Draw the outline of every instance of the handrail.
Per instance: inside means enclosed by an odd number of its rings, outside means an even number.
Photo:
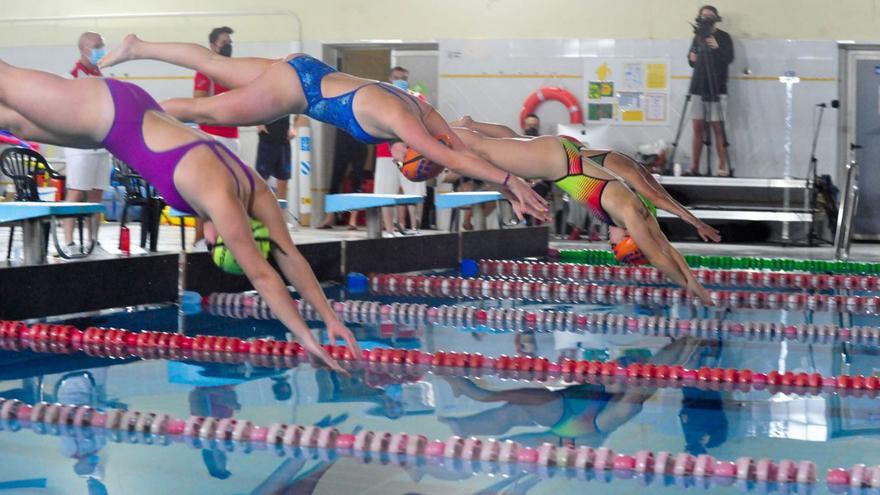
[[[852,236],[853,217],[857,208],[858,200],[858,190],[859,166],[855,157],[855,151],[861,147],[856,145],[851,145],[852,158],[847,165],[847,174],[844,192],[841,200],[841,204],[839,209],[834,243],[835,259],[841,260],[845,260],[849,258],[849,254]]]

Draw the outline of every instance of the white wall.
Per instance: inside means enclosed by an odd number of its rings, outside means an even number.
[[[690,40],[589,39],[553,40],[513,40],[442,40],[440,44],[440,111],[449,119],[468,114],[479,120],[497,121],[518,129],[519,112],[527,95],[542,85],[562,86],[576,95],[586,111],[586,83],[581,77],[584,58],[608,59],[616,57],[667,58],[671,61],[672,78],[669,126],[612,126],[607,139],[588,134],[587,141],[631,153],[641,144],[661,139],[672,142],[684,102],[691,71],[685,58]],[[732,158],[738,177],[781,177],[784,157],[783,140],[785,129],[785,86],[776,79],[786,71],[793,70],[804,80],[793,89],[792,168],[794,176],[805,176],[809,159],[814,104],[835,99],[837,92],[837,44],[829,41],[735,40],[736,59],[730,68],[728,127]],[[835,169],[835,114],[828,114],[824,122],[818,154],[821,172],[828,173]],[[552,133],[556,123],[569,123],[568,113],[561,104],[549,102],[539,107],[538,115],[542,118],[543,132]],[[688,117],[675,161],[690,163],[691,125]]]

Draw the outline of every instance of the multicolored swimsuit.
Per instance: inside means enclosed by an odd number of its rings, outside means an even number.
[[[233,153],[221,143],[213,139],[200,139],[175,148],[159,152],[151,150],[145,141],[143,126],[146,113],[151,110],[163,113],[162,109],[156,101],[140,87],[130,83],[111,79],[104,79],[114,103],[114,119],[110,130],[101,144],[117,158],[139,173],[159,191],[166,204],[177,210],[191,214],[198,214],[179,193],[173,181],[174,171],[182,159],[190,150],[199,146],[207,146],[228,170],[235,181],[239,197],[243,195],[241,185],[226,157],[231,157],[243,171],[250,185],[250,202],[253,202],[254,180],[252,170],[247,166]]]
[[[586,159],[580,152],[587,148],[575,138],[567,136],[558,136],[568,159],[568,170],[566,176],[556,181],[557,186],[571,196],[571,198],[587,206],[594,217],[610,226],[616,225],[601,204],[602,195],[608,183],[617,179],[605,179],[589,176],[584,171],[583,160]],[[610,152],[604,152],[587,159],[592,160],[598,166],[602,166],[605,158]]]
[[[590,176],[584,173],[583,159],[590,160],[594,165],[604,168],[604,161],[611,152],[602,152],[586,158],[580,153],[587,148],[576,138],[562,135],[559,138],[568,159],[568,171],[566,176],[556,181],[557,186],[568,194],[575,200],[587,206],[594,217],[610,226],[616,225],[610,216],[601,204],[602,195],[608,183],[619,181],[615,178],[605,179]],[[633,191],[640,200],[651,213],[656,217],[656,206],[640,193]],[[625,183],[621,182],[624,186],[628,187]]]

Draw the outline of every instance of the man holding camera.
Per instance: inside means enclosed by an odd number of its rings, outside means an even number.
[[[728,33],[716,27],[716,23],[722,21],[715,6],[707,5],[700,8],[694,28],[695,35],[688,56],[689,64],[694,70],[689,91],[690,95],[698,95],[702,98],[693,103],[692,112],[694,138],[692,146],[692,162],[689,175],[698,175],[704,136],[710,123],[714,133],[716,146],[719,159],[718,176],[729,177],[726,134],[723,126],[726,114],[728,67],[734,60],[734,51],[732,39]]]

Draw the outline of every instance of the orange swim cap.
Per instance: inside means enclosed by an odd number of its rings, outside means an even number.
[[[622,241],[611,246],[617,261],[623,264],[636,265],[644,265],[648,264],[648,259],[640,249],[633,239],[628,234]]]

